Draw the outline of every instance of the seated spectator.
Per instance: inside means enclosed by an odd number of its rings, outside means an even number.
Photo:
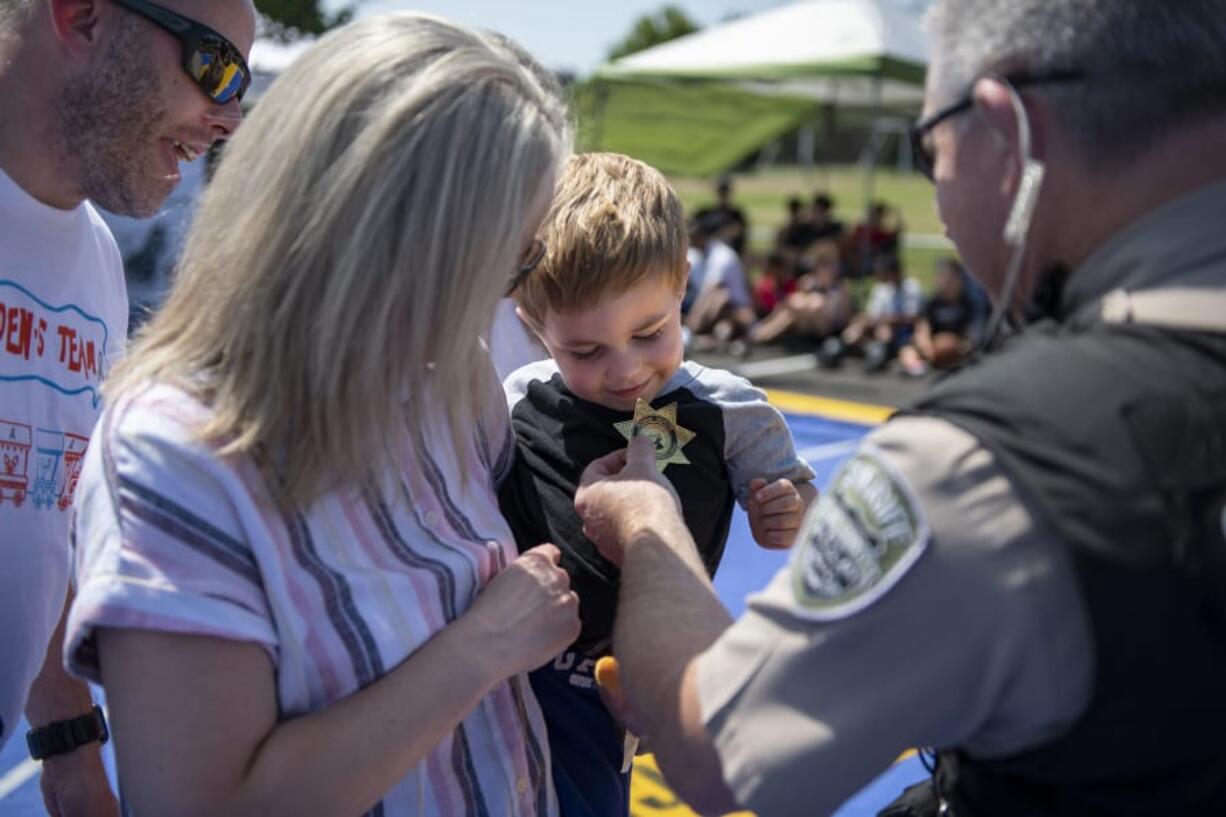
[[[702,219],[712,216],[720,217],[720,231],[719,236],[739,257],[743,257],[749,230],[748,222],[743,210],[735,206],[731,200],[732,186],[731,177],[726,175],[720,178],[716,186],[717,204],[699,209],[695,214],[695,219]]]
[[[870,372],[882,371],[902,346],[909,342],[923,305],[923,294],[916,279],[903,276],[900,261],[896,255],[881,255],[876,261],[874,267],[875,282],[871,290],[865,310],[854,318],[839,337],[824,345],[821,355],[824,365],[836,364],[847,352],[858,352],[864,357],[866,370]]]
[[[795,265],[786,254],[776,250],[767,257],[765,266],[755,281],[753,287],[754,308],[759,317],[766,316],[775,310],[788,295],[795,291],[796,287]]]
[[[742,334],[755,320],[753,303],[743,265],[737,255],[720,237],[723,218],[717,214],[710,213],[691,222],[688,257],[690,270],[683,306],[686,328],[695,340],[697,348],[710,347]]]
[[[825,250],[815,255],[813,271],[801,276],[796,283],[796,291],[788,295],[778,307],[749,331],[748,339],[754,343],[768,343],[785,338],[819,340],[841,331],[850,317],[852,301],[851,296],[842,278],[837,249],[831,242],[823,242],[816,246]]]
[[[802,199],[796,197],[792,197],[787,200],[788,222],[776,233],[776,249],[783,252],[797,257],[802,253],[817,239],[812,222],[804,216]]]
[[[834,219],[833,214],[834,201],[827,193],[819,192],[814,197],[809,221],[813,241],[826,240],[841,242],[844,236],[844,226],[842,222]]]
[[[940,369],[953,367],[964,361],[971,349],[971,331],[975,316],[975,308],[966,284],[965,272],[960,264],[952,258],[942,258],[935,265],[933,293],[916,325],[912,342],[902,347],[899,352],[899,362],[907,375],[922,376],[931,367]]]
[[[876,267],[876,260],[883,255],[897,255],[900,247],[903,226],[900,215],[882,202],[876,202],[869,209],[867,219],[856,226],[852,233],[848,242],[848,257],[851,262],[849,273],[852,277],[859,278],[872,273]]]

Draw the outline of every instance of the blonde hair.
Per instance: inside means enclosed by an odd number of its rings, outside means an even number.
[[[392,451],[437,408],[459,453],[495,380],[482,340],[529,231],[529,210],[551,192],[544,187],[569,151],[571,129],[555,83],[527,54],[505,39],[424,15],[396,14],[364,19],[327,34],[280,76],[237,132],[199,206],[172,293],[106,385],[111,399],[153,380],[174,382],[207,402],[213,411],[200,437],[218,445],[219,455],[255,455],[278,501],[302,505],[343,484],[353,484],[392,464]]]
[[[538,268],[524,278],[513,297],[530,320],[541,326],[547,311],[563,312],[590,307],[606,296],[624,293],[648,277],[663,272],[667,281],[681,291],[685,285],[688,242],[682,206],[676,194],[660,172],[642,162],[615,153],[589,153],[571,157],[560,179],[551,209],[539,234],[548,249]]]

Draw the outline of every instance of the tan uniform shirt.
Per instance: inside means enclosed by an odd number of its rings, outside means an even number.
[[[910,746],[961,746],[980,756],[1004,756],[1038,744],[1062,732],[1088,704],[1093,678],[1093,650],[1088,621],[1069,556],[1044,522],[1020,501],[991,454],[966,432],[935,418],[899,418],[874,431],[836,477],[807,520],[788,564],[762,592],[749,598],[749,611],[700,659],[698,677],[703,716],[721,758],[724,775],[741,804],[761,815],[828,814]]]

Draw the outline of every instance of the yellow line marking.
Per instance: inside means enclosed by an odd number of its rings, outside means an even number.
[[[636,757],[634,765],[634,771],[631,778],[630,810],[632,817],[698,817],[669,788],[658,768],[653,755],[647,754]],[[724,817],[753,817],[751,812],[737,812]]]
[[[670,789],[659,770],[653,755],[645,754],[635,758],[631,780],[630,803],[630,812],[633,817],[698,817]],[[910,749],[898,757],[895,763],[901,762],[916,754],[916,749]],[[751,812],[744,811],[726,815],[724,817],[755,817]]]
[[[779,410],[800,413],[815,414],[831,419],[870,425],[878,425],[894,413],[895,409],[883,406],[819,397],[793,392],[768,389],[766,393],[769,401]]]

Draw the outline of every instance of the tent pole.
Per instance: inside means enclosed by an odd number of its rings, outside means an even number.
[[[822,108],[822,137],[819,148],[824,153],[822,166],[824,172],[823,185],[828,191],[830,184],[830,173],[833,151],[836,140],[838,128],[837,121],[838,111],[834,99]]]
[[[823,159],[820,165],[822,169],[822,178],[821,185],[828,195],[831,183],[831,167],[833,160],[833,150],[837,128],[836,119],[839,101],[838,96],[841,80],[831,80],[830,87],[830,101],[825,107],[823,121],[823,139],[821,147],[823,154]]]
[[[873,79],[874,98],[871,136],[865,154],[867,161],[864,176],[863,194],[864,198],[864,223],[868,224],[875,194],[875,173],[880,144],[878,127],[883,108],[882,101],[882,80],[879,72]],[[870,231],[864,230],[861,237],[861,246],[857,249],[859,256],[859,269],[862,275],[871,273],[871,260],[872,249]]]

